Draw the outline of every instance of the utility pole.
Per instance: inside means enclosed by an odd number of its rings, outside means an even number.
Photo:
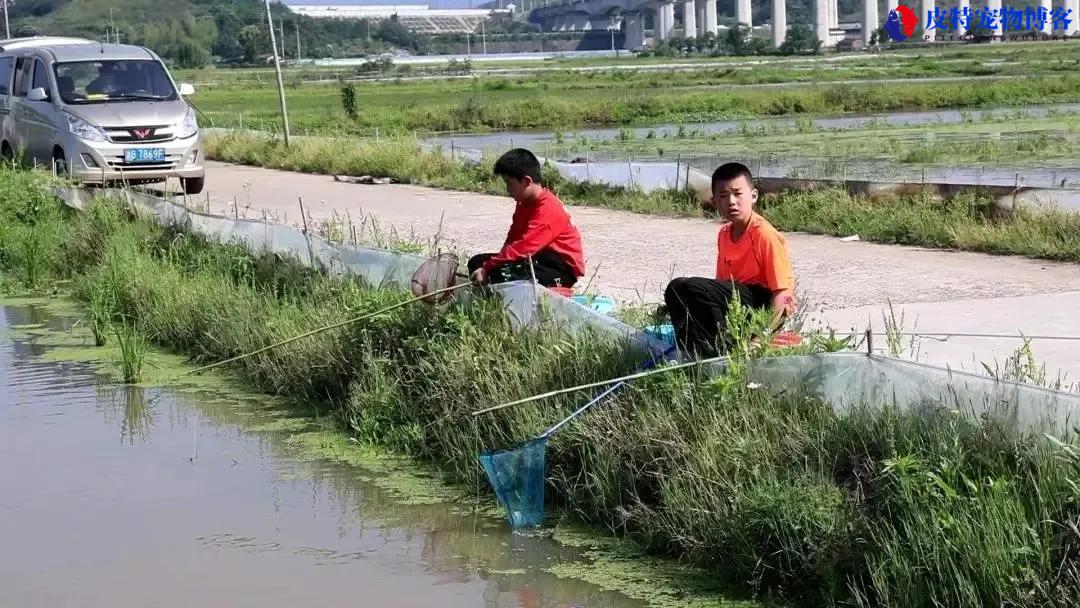
[[[299,20],[295,24],[296,31],[297,49],[297,60],[298,62],[302,59],[301,48],[301,44],[299,28]]]
[[[279,21],[279,25],[281,44],[281,57],[283,61],[286,56],[285,47],[284,24],[284,18],[282,17]]]
[[[481,20],[482,36],[483,54],[485,55],[487,54],[486,39],[485,22]]]
[[[282,115],[284,139],[286,147],[290,145],[290,139],[289,124],[280,61],[278,55],[270,5],[270,0],[265,0],[265,5],[268,21],[271,45],[273,53],[279,94],[279,101]]]
[[[8,12],[8,4],[9,0],[1,0],[3,4],[4,21],[6,38],[9,39],[11,38],[9,21]]]

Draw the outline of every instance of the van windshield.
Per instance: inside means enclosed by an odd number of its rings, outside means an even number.
[[[64,102],[70,104],[87,104],[120,101],[169,101],[177,99],[177,93],[163,66],[156,60],[96,60],[88,61],[58,63],[55,67],[58,93]]]

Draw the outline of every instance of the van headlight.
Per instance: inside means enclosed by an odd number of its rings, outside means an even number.
[[[93,142],[107,142],[108,138],[103,130],[79,117],[68,113],[67,118],[69,125],[69,129],[72,134],[81,139]]]
[[[180,139],[185,139],[190,138],[196,135],[198,131],[198,126],[195,112],[190,107],[184,119],[177,128],[176,136]]]

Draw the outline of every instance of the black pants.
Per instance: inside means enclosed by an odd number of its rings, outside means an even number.
[[[533,267],[537,282],[541,285],[547,287],[572,287],[576,282],[577,278],[571,268],[561,256],[549,249],[544,249],[532,257]],[[497,266],[490,274],[489,283],[498,283],[521,280],[532,280],[528,260],[521,260]],[[470,275],[496,254],[485,253],[473,256],[468,262],[468,270]]]
[[[710,357],[730,350],[730,341],[724,329],[730,301],[737,291],[743,307],[767,308],[771,301],[771,291],[761,286],[724,282],[702,277],[684,277],[673,279],[665,290],[664,299],[674,327],[678,348],[691,356]]]

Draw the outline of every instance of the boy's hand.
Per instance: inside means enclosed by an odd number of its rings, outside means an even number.
[[[480,267],[472,273],[471,277],[471,281],[475,284],[480,285],[486,282],[488,278],[487,273],[483,267]]]

